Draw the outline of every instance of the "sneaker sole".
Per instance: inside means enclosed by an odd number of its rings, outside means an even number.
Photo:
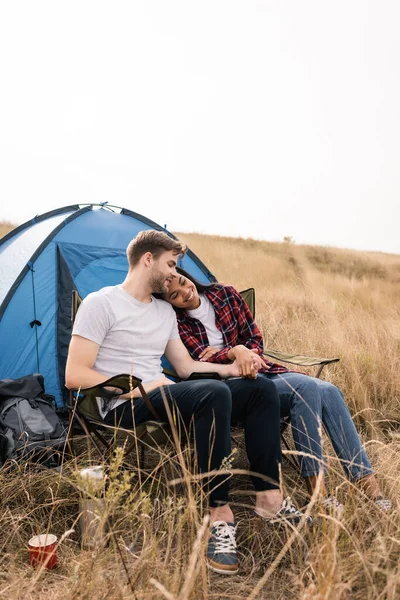
[[[297,526],[300,523],[301,519],[295,520],[296,519],[291,519],[287,517],[265,517],[261,515],[261,514],[254,510],[254,514],[262,519],[265,523],[269,524],[288,525],[288,524]],[[305,524],[309,526],[312,526],[313,522],[313,520],[311,521],[307,521]]]
[[[240,568],[236,568],[236,570],[227,570],[220,568],[211,565],[208,559],[206,559],[206,563],[208,568],[214,572],[218,574],[227,575],[235,575],[238,573],[239,569]]]

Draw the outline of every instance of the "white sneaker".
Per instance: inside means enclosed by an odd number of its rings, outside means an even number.
[[[320,504],[323,508],[327,514],[337,518],[341,517],[343,513],[345,508],[343,504],[339,502],[335,496],[330,496],[320,501]]]
[[[392,502],[387,498],[385,498],[382,496],[378,496],[378,497],[374,499],[374,503],[378,508],[384,512],[390,512],[393,508]]]
[[[304,515],[301,511],[296,508],[293,504],[290,497],[288,497],[283,500],[281,507],[278,512],[274,516],[268,517],[262,515],[256,510],[254,511],[257,515],[262,517],[266,522],[279,524],[286,523],[290,523],[296,525],[300,522]],[[307,525],[311,526],[313,522],[313,518],[309,515],[306,520]]]

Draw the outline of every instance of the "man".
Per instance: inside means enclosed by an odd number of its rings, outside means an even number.
[[[131,373],[141,378],[152,403],[162,418],[167,420],[162,391],[163,387],[170,403],[178,412],[185,425],[194,424],[198,468],[200,472],[218,470],[231,453],[230,430],[231,422],[243,422],[251,471],[265,477],[253,477],[256,493],[256,512],[264,518],[298,521],[303,517],[289,502],[283,501],[279,487],[280,442],[279,437],[279,400],[273,384],[264,378],[256,378],[254,369],[253,379],[240,379],[236,362],[226,365],[216,365],[193,360],[180,339],[174,310],[169,304],[152,296],[153,293],[166,293],[172,280],[176,277],[177,258],[186,251],[186,247],[163,232],[148,230],[139,233],[130,243],[127,249],[129,269],[126,279],[121,285],[107,287],[89,295],[81,304],[74,324],[66,368],[66,386],[73,389],[89,387],[105,381],[111,376],[121,373]],[[233,514],[228,503],[228,477],[218,476],[213,479],[209,498],[211,531],[207,555],[208,564],[215,572],[233,574],[238,570]],[[99,398],[100,414],[107,424],[119,423],[124,428],[134,427],[131,403],[125,398],[120,398],[111,405]],[[211,380],[185,381],[176,384],[162,375],[161,358],[164,353],[182,380],[194,373],[217,372],[226,382]],[[152,418],[144,401],[135,389],[134,415],[135,425]]]

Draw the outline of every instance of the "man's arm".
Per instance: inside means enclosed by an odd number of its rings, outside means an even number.
[[[73,335],[71,339],[67,361],[66,370],[66,386],[70,389],[88,388],[100,384],[110,378],[110,376],[102,374],[94,370],[93,368],[99,349],[99,345],[92,341],[77,335]],[[175,384],[174,382],[162,376],[156,380],[149,382],[143,386],[146,392],[148,393],[162,386]],[[122,398],[140,397],[140,391],[136,388],[133,392],[119,396]]]
[[[193,372],[200,373],[216,372],[223,378],[235,376],[239,376],[239,372],[237,367],[236,362],[228,364],[218,364],[196,361],[192,359],[183,343],[180,339],[174,339],[169,341],[166,347],[165,355],[168,360],[173,366],[181,379],[187,379]]]
[[[93,368],[98,352],[99,348],[98,344],[88,339],[78,335],[73,335],[70,342],[66,368],[65,378],[66,386],[71,389],[85,388],[94,386],[107,380],[109,376],[97,372]]]

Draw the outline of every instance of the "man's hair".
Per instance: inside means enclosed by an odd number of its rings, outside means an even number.
[[[149,230],[145,230],[138,233],[136,237],[132,239],[127,248],[127,257],[130,268],[134,267],[145,253],[149,252],[153,255],[155,259],[159,258],[162,253],[168,251],[172,250],[174,254],[179,255],[183,254],[187,251],[187,246],[178,240],[172,238],[163,231]]]

